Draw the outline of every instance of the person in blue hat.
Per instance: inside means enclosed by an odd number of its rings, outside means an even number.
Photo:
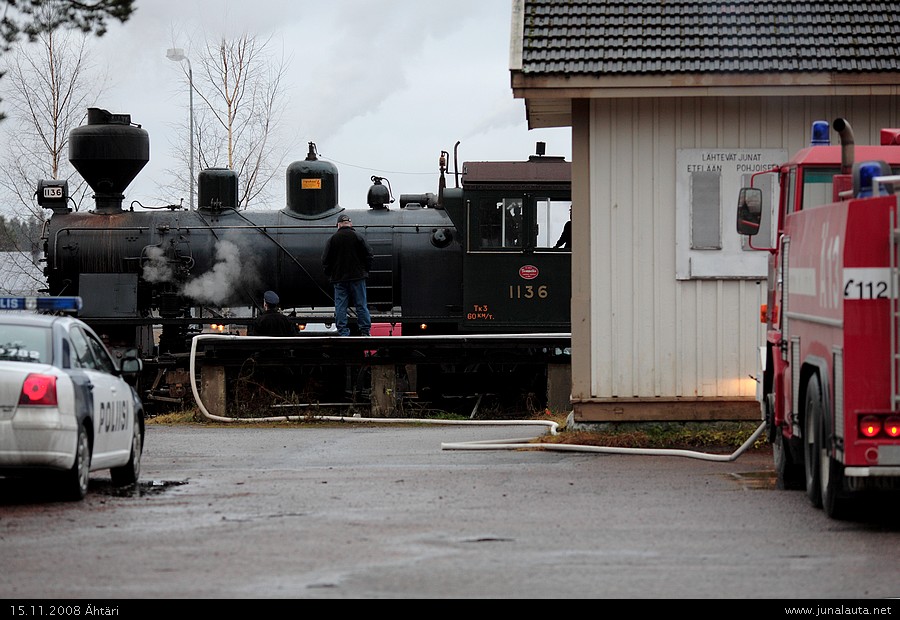
[[[273,291],[269,290],[264,293],[263,298],[263,311],[248,328],[248,335],[253,336],[294,336],[299,334],[295,323],[289,319],[279,311],[278,307],[280,300],[279,296]]]

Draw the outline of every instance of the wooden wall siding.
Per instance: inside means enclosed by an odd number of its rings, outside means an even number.
[[[812,121],[848,118],[858,144],[878,142],[881,127],[900,127],[900,105],[896,96],[865,97],[813,97],[591,99],[589,113],[589,178],[590,214],[574,208],[573,218],[589,222],[590,256],[577,255],[573,265],[590,261],[589,319],[579,320],[582,311],[573,308],[573,343],[590,342],[590,364],[573,366],[573,402],[636,398],[754,398],[759,344],[764,343],[764,327],[758,320],[759,305],[765,302],[765,281],[748,280],[675,280],[675,163],[677,148],[785,148],[790,154],[807,145]],[[726,202],[722,217],[723,235],[734,234],[732,202]]]

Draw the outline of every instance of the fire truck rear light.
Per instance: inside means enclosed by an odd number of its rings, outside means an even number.
[[[885,421],[884,426],[884,431],[889,437],[894,438],[900,437],[900,417],[895,416],[891,416]]]
[[[761,324],[762,323],[766,323],[767,321],[767,304],[761,304],[760,307],[760,313],[759,315]]]
[[[881,420],[875,416],[865,416],[860,420],[859,427],[859,431],[862,436],[869,438],[877,436],[881,429]]]
[[[881,129],[881,145],[895,145],[900,144],[900,129],[889,128],[887,129]]]

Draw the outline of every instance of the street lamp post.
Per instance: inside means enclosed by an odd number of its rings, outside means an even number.
[[[192,72],[190,60],[184,53],[183,48],[171,48],[167,50],[166,57],[172,61],[179,62],[183,60],[187,62],[189,83],[190,95],[189,99],[190,111],[189,127],[190,160],[189,170],[190,178],[190,195],[189,210],[194,211],[194,153],[193,134],[194,128],[193,93]]]

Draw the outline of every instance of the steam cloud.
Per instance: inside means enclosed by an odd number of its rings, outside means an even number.
[[[255,271],[246,261],[242,263],[239,248],[232,242],[226,240],[219,243],[216,248],[216,262],[211,270],[186,283],[182,291],[184,295],[200,303],[215,305],[225,305],[234,298],[243,281],[253,281]]]
[[[145,260],[143,266],[143,277],[146,281],[156,283],[170,281],[173,276],[173,271],[166,258],[163,250],[156,246],[149,246],[145,251]]]

